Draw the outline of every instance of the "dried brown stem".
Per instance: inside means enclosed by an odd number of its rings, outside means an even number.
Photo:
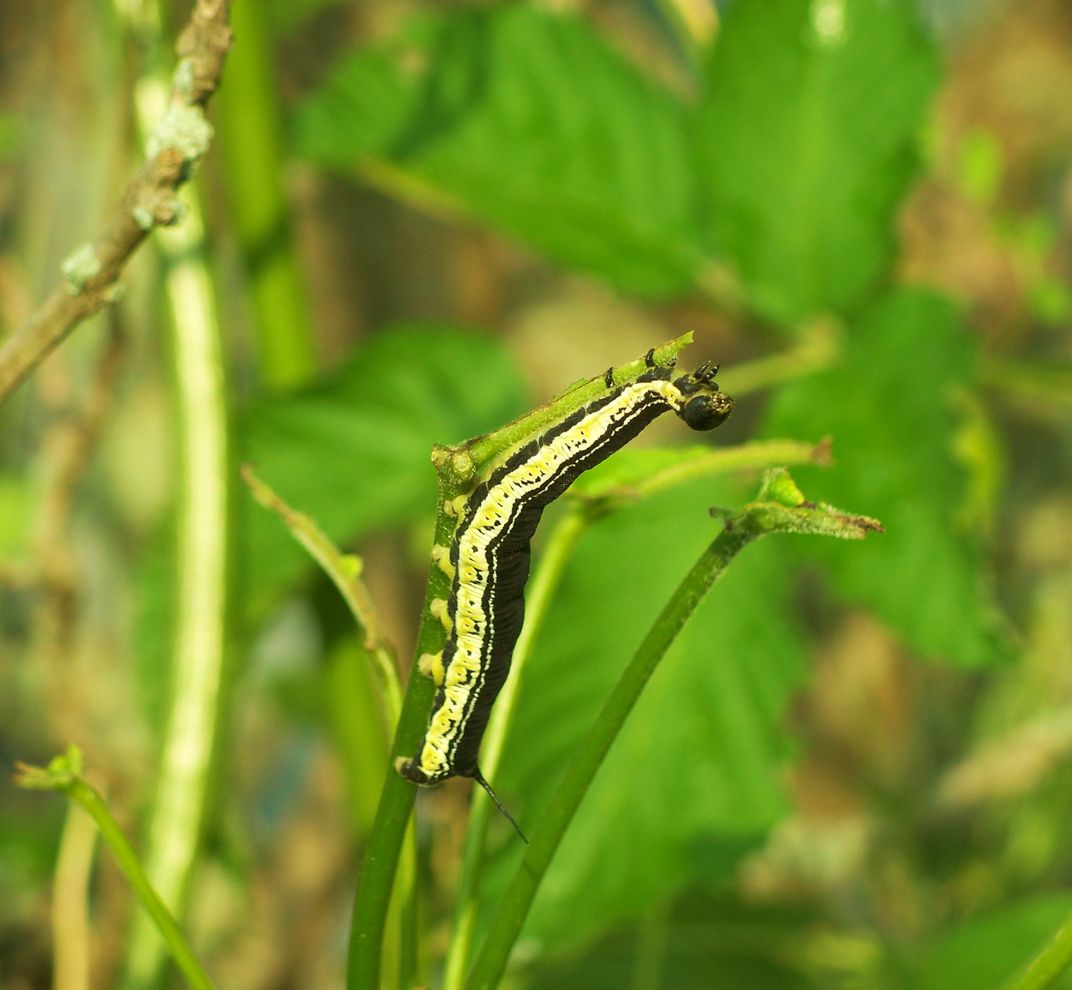
[[[65,264],[65,276],[40,306],[0,347],[0,403],[4,400],[39,363],[79,323],[115,299],[115,285],[129,257],[145,239],[153,226],[176,223],[182,213],[175,194],[207,149],[211,130],[200,113],[217,87],[233,36],[228,24],[229,0],[197,0],[188,22],[179,37],[176,48],[180,61],[174,76],[170,110],[150,145],[150,158],[130,180],[116,210],[94,242],[78,249]]]

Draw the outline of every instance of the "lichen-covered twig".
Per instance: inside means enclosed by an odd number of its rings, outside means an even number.
[[[175,46],[180,60],[174,74],[170,108],[148,142],[149,158],[128,183],[118,207],[95,240],[74,249],[62,266],[63,278],[36,311],[0,346],[0,403],[78,323],[116,299],[118,279],[128,259],[156,225],[170,225],[182,217],[176,190],[188,179],[208,147],[213,131],[204,114],[204,107],[218,85],[232,36],[228,22],[229,0],[198,0]]]

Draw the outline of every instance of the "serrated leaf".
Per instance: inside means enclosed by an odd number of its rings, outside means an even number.
[[[774,540],[745,550],[705,601],[661,665],[597,777],[552,864],[531,915],[528,931],[551,944],[572,943],[620,919],[637,916],[688,882],[719,883],[786,808],[778,776],[789,749],[780,723],[786,698],[804,674],[803,644],[788,617],[787,582]],[[537,821],[568,760],[618,675],[672,591],[718,531],[706,508],[728,494],[707,481],[658,495],[602,522],[586,535],[559,591],[525,677],[515,723],[498,774],[497,787],[527,820]]]
[[[752,305],[778,320],[793,321],[819,309],[843,310],[858,302],[888,268],[894,247],[893,213],[916,169],[916,136],[940,74],[936,53],[918,23],[914,5],[903,0],[741,0],[729,6],[708,67],[705,92],[695,121],[708,250],[733,262]]]
[[[991,608],[983,589],[982,558],[978,537],[960,528],[967,483],[965,472],[954,460],[953,447],[957,424],[953,403],[958,389],[971,389],[975,380],[976,349],[947,300],[923,291],[904,290],[879,302],[851,328],[842,366],[785,389],[770,405],[764,429],[768,435],[833,436],[837,463],[829,470],[800,476],[809,497],[828,499],[881,519],[887,532],[850,548],[819,540],[800,544],[801,551],[824,562],[837,590],[848,600],[870,605],[920,652],[965,664],[986,664],[1002,655]]]
[[[299,153],[325,165],[353,169],[449,204],[490,223],[565,264],[584,268],[638,293],[666,295],[690,285],[699,260],[695,234],[695,184],[684,109],[678,100],[641,75],[578,18],[552,15],[523,3],[490,9],[461,11],[413,20],[400,36],[352,55],[298,112],[296,141]]]

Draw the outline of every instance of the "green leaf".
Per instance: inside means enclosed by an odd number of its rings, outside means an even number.
[[[265,18],[276,35],[283,35],[296,31],[317,16],[323,16],[326,10],[344,5],[344,0],[269,0],[265,5]]]
[[[6,162],[13,161],[22,150],[26,143],[29,130],[25,120],[21,116],[10,114],[0,113],[0,161]]]
[[[928,292],[906,290],[884,299],[863,316],[848,340],[842,366],[785,389],[769,407],[764,431],[771,436],[833,437],[835,465],[801,480],[810,497],[832,500],[881,519],[887,531],[856,546],[840,546],[829,541],[800,542],[801,551],[824,562],[836,588],[846,599],[871,606],[919,651],[965,665],[989,663],[1002,655],[991,608],[983,586],[982,555],[977,534],[963,530],[960,520],[968,489],[968,477],[953,457],[957,421],[953,406],[959,390],[971,389],[975,382],[976,350],[949,302]]]
[[[859,301],[888,269],[894,247],[893,215],[917,167],[916,136],[940,74],[936,54],[917,22],[915,5],[904,0],[740,0],[729,6],[708,66],[706,89],[696,120],[704,214],[710,251],[732,260],[752,305],[776,319],[792,322],[818,309],[846,309]]]
[[[790,750],[780,724],[786,697],[804,676],[803,646],[789,616],[788,590],[777,543],[773,539],[749,548],[710,594],[661,665],[607,759],[558,852],[534,907],[527,930],[550,944],[573,943],[620,919],[637,917],[687,883],[723,883],[738,860],[786,810],[778,775]],[[671,592],[719,528],[706,512],[711,503],[734,498],[708,480],[659,494],[604,521],[586,535],[556,597],[522,687],[522,696],[495,786],[523,821],[536,821],[572,753],[621,670]]]
[[[1052,894],[1012,903],[962,921],[891,962],[890,968],[899,971],[899,978],[882,984],[910,990],[935,990],[954,987],[999,987],[1033,956],[1072,909],[1072,901],[1067,894]],[[1052,985],[1055,989],[1072,987],[1072,972],[1065,972]]]
[[[631,290],[660,296],[689,286],[699,261],[695,232],[695,185],[683,105],[643,76],[578,19],[551,15],[521,3],[491,9],[463,11],[413,20],[400,36],[353,54],[298,112],[297,151],[324,165],[356,170],[393,188],[460,209],[511,234],[562,263],[586,269]]]
[[[456,443],[501,424],[520,413],[526,388],[511,357],[497,341],[455,329],[401,328],[378,336],[327,380],[292,395],[266,396],[252,403],[239,417],[240,454],[296,510],[307,513],[334,542],[353,540],[370,531],[400,525],[432,514],[435,497],[435,476],[429,456],[435,443]],[[311,565],[308,557],[275,516],[252,504],[252,498],[245,501],[247,520],[243,558],[249,576],[245,594],[257,604]]]
[[[40,496],[26,478],[18,478],[6,475],[0,475],[0,558],[10,563],[28,553],[33,524],[35,506],[40,500]]]
[[[650,906],[640,924],[616,930],[578,954],[532,967],[523,984],[529,990],[556,990],[563,987],[582,987],[586,990],[619,990],[624,987],[650,987],[698,990],[716,987],[803,990],[819,986],[803,974],[808,922],[814,920],[802,912],[753,906],[726,899],[717,900],[693,891],[670,906]]]

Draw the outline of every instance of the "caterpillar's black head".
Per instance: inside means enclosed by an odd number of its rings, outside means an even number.
[[[733,399],[720,391],[715,379],[719,366],[706,363],[691,373],[673,382],[684,398],[682,406],[677,412],[691,429],[703,431],[711,430],[722,424],[729,416],[733,408]]]

